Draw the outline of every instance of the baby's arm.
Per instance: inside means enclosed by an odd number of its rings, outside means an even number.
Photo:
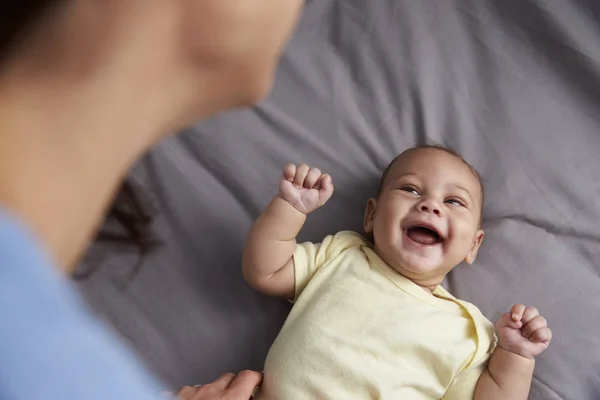
[[[249,284],[257,290],[266,294],[289,298],[293,298],[295,289],[293,255],[296,244],[296,238],[306,219],[307,214],[325,204],[334,191],[330,176],[323,174],[317,168],[310,168],[306,165],[297,166],[289,164],[285,167],[279,186],[279,194],[270,203],[266,209],[255,222],[247,238],[243,256],[243,273]]]
[[[527,359],[521,356],[507,351],[499,347],[494,352],[490,360],[488,367],[481,376],[478,383],[475,398],[475,400],[513,400],[526,400],[528,397],[535,364],[534,359]]]
[[[543,352],[549,345],[552,334],[544,317],[540,316],[535,308],[522,305],[514,305],[510,313],[503,314],[496,325],[499,339],[499,346],[494,350],[487,369],[482,375],[478,383],[474,400],[502,400],[506,399],[517,400],[524,400],[528,398],[535,365],[535,357]]]

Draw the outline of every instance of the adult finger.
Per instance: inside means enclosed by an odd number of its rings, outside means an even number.
[[[202,388],[210,387],[211,389],[215,389],[219,391],[221,391],[227,389],[230,385],[233,380],[234,380],[235,376],[233,373],[226,373],[210,384],[202,386],[204,387]]]
[[[189,386],[183,386],[185,387],[181,388],[177,394],[177,397],[182,400],[191,400],[195,395],[198,391],[198,388]]]
[[[248,399],[252,394],[254,390],[262,381],[262,374],[258,372],[246,370],[239,373],[234,379],[229,386],[228,393],[232,396],[239,396],[240,399]]]

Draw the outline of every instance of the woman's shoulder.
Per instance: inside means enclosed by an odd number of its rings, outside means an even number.
[[[17,218],[0,209],[0,313],[2,320],[0,331],[0,376],[5,377],[0,397],[15,400],[35,398],[80,398],[93,399],[120,398],[158,399],[160,389],[135,358],[100,320],[91,314],[68,278],[62,275],[33,233]]]

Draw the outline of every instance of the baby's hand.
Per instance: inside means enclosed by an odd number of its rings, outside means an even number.
[[[326,174],[322,174],[320,170],[316,168],[310,168],[304,164],[297,167],[293,164],[287,164],[284,168],[283,174],[279,186],[279,195],[302,213],[307,214],[315,210],[325,204],[333,194],[334,187],[330,176]]]
[[[547,320],[542,316],[540,316],[536,308],[518,304],[513,306],[510,312],[502,315],[496,324],[499,340],[499,346],[508,351],[529,359],[533,359],[544,351],[548,347],[552,337],[552,332],[547,326]]]

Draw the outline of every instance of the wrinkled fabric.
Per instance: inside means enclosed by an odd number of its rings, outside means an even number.
[[[165,244],[146,259],[132,281],[129,276],[137,257],[126,252],[91,258],[102,266],[81,287],[94,308],[112,322],[143,356],[150,367],[174,386],[211,380],[223,372],[248,368],[261,369],[268,349],[285,318],[289,304],[254,293],[244,281],[240,271],[243,240],[252,222],[274,194],[285,162],[308,163],[332,174],[336,190],[327,206],[310,215],[299,239],[317,241],[342,229],[360,231],[367,197],[374,195],[381,172],[397,153],[414,144],[432,141],[457,149],[483,176],[487,196],[482,225],[487,235],[474,266],[459,266],[446,282],[453,295],[477,305],[492,322],[516,302],[535,305],[547,318],[555,336],[550,348],[538,360],[530,399],[600,399],[600,336],[595,333],[600,321],[600,223],[600,156],[600,3],[593,0],[455,0],[433,1],[393,0],[313,0],[308,2],[301,23],[282,60],[272,95],[256,108],[224,114],[192,127],[160,144],[135,168],[134,176],[147,187],[159,210],[154,228]]]

